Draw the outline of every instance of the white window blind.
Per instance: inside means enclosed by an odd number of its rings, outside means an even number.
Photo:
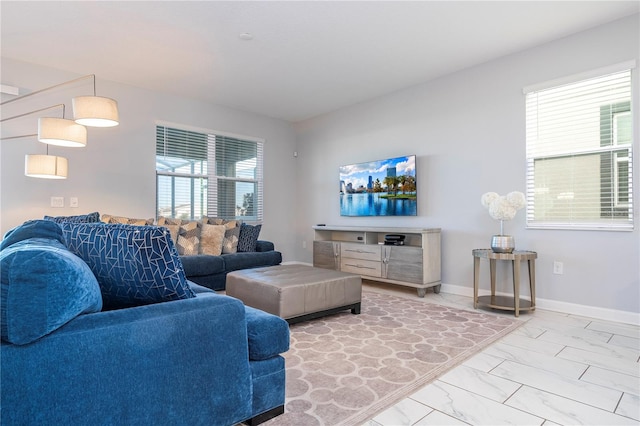
[[[156,129],[157,216],[191,219],[198,219],[205,216],[256,222],[261,222],[263,215],[263,142],[219,134],[193,131],[158,125]]]
[[[212,217],[235,218],[252,221],[261,222],[263,215],[263,178],[263,143],[218,135],[209,135],[209,162],[214,165],[214,170],[211,175],[212,181],[208,191],[209,199],[207,206],[207,214]]]
[[[541,90],[533,91],[526,94],[527,211],[527,226],[533,228],[587,229],[633,229],[632,163],[631,69]]]

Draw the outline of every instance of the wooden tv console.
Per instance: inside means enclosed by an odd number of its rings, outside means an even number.
[[[313,266],[358,274],[366,279],[416,288],[419,297],[425,297],[426,289],[433,287],[435,293],[439,293],[441,285],[441,230],[437,228],[424,229],[418,228],[386,227],[363,227],[321,226],[313,226],[315,233],[313,249]],[[400,234],[405,236],[404,245],[384,245],[384,239],[386,234]]]

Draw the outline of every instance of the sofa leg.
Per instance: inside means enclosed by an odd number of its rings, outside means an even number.
[[[351,313],[354,314],[360,314],[361,312],[361,303],[356,303],[351,310]]]
[[[263,413],[256,416],[244,422],[247,426],[255,426],[260,424],[284,413],[284,405],[281,405]]]

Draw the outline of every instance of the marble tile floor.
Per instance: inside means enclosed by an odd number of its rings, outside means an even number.
[[[640,425],[640,327],[538,309],[533,312],[521,314],[519,319],[525,323],[519,328],[400,402],[365,422],[364,426],[438,425]],[[472,298],[444,293],[436,294],[429,291],[423,300],[472,310]],[[414,290],[364,281],[363,288],[412,298],[417,297]],[[488,310],[497,314],[513,317],[513,312]]]

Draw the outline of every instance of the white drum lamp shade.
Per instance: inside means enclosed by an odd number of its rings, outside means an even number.
[[[68,162],[66,158],[57,156],[47,155],[25,155],[25,175],[31,177],[53,179],[66,179],[68,174]]]
[[[110,98],[94,96],[80,96],[72,99],[75,122],[82,125],[93,127],[109,127],[118,126],[119,120],[117,102]]]
[[[75,121],[60,118],[42,117],[38,119],[38,140],[44,143],[61,146],[70,147],[84,147],[87,143],[87,131],[85,127],[74,122]]]

